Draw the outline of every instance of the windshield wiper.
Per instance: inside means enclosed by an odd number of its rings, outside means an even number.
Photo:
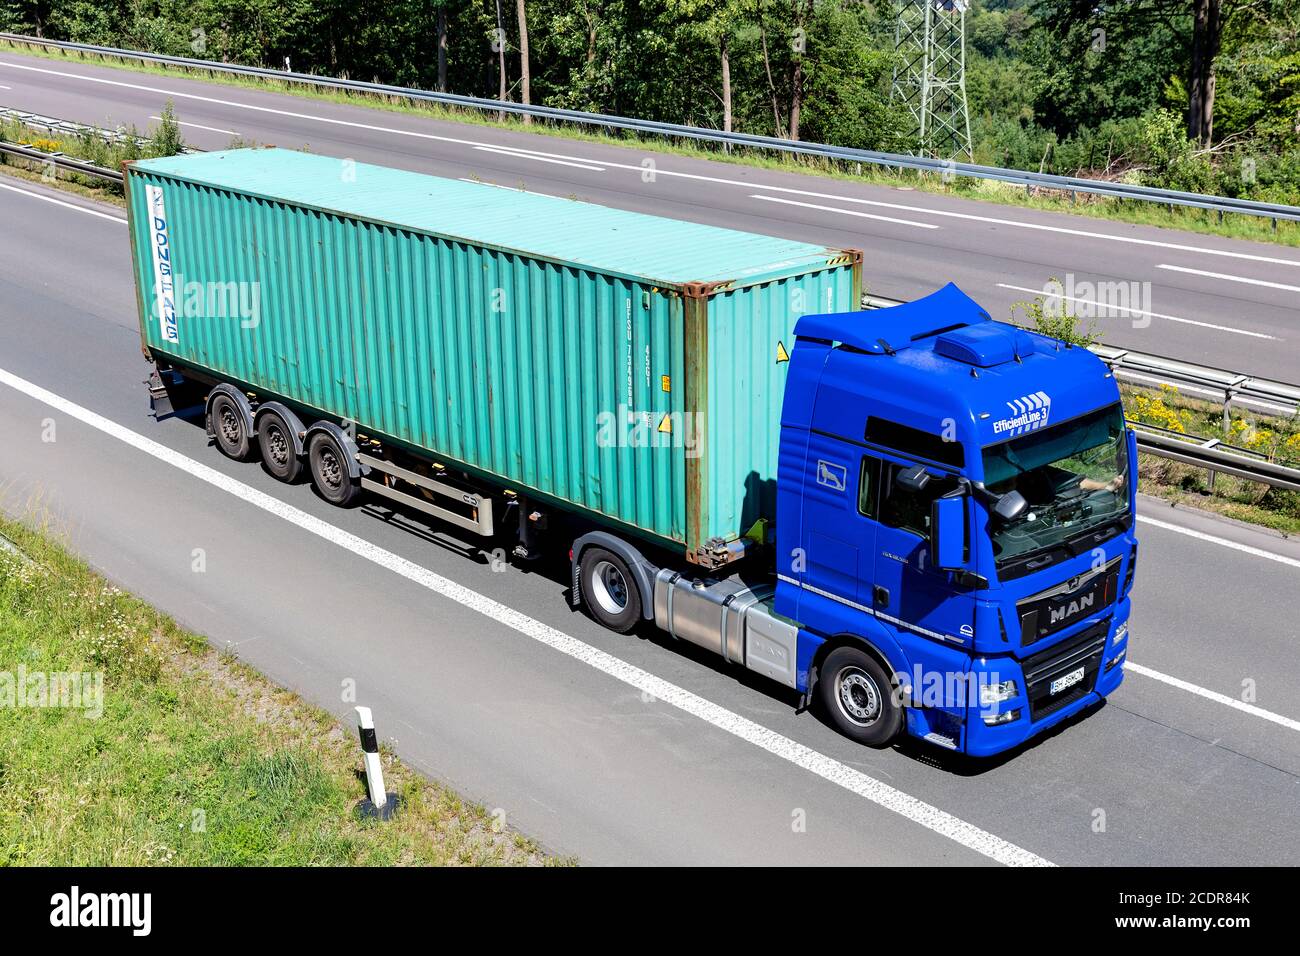
[[[1113,516],[1092,527],[1085,530],[1065,540],[1063,544],[1067,551],[1073,556],[1077,556],[1118,533],[1123,533],[1128,527],[1128,514],[1127,509],[1124,514]]]

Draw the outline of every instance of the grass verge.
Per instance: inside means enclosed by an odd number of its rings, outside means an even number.
[[[364,106],[465,124],[506,128],[524,132],[645,149],[650,151],[826,177],[951,195],[1005,205],[1082,215],[1093,218],[1300,247],[1300,223],[1278,222],[1245,215],[1226,216],[1221,222],[1214,212],[1048,190],[1030,190],[995,181],[960,178],[950,184],[933,175],[874,166],[862,166],[754,150],[728,152],[693,141],[589,131],[573,124],[536,121],[526,124],[520,119],[497,119],[494,113],[415,102],[403,97],[324,89],[287,81],[133,62],[108,55],[75,53],[0,40],[0,50],[60,61],[87,62],[140,74],[193,78],[228,86],[283,92],[316,100]]]
[[[1254,415],[1235,408],[1224,427],[1221,404],[1189,398],[1170,387],[1146,388],[1124,384],[1121,388],[1126,415],[1132,420],[1200,438],[1217,438],[1225,444],[1260,452],[1272,460],[1294,467],[1300,466],[1300,420]],[[1204,469],[1152,455],[1139,454],[1139,490],[1155,497],[1280,531],[1288,535],[1300,534],[1300,493],[1220,474],[1212,476]]]
[[[173,155],[184,147],[172,105],[169,101],[162,109],[162,121],[144,138],[134,127],[122,131],[122,138],[114,140],[104,133],[87,130],[79,134],[41,130],[11,118],[0,119],[0,142],[26,145],[45,153],[59,153],[104,169],[119,170],[122,163],[144,158]],[[100,199],[124,207],[124,190],[121,184],[95,176],[61,169],[35,160],[0,152],[0,170],[19,178],[57,186],[90,198]]]
[[[366,792],[355,731],[182,628],[165,615],[107,583],[53,541],[47,529],[35,529],[0,519],[0,530],[31,559],[0,549],[0,865],[534,865],[559,863],[489,812],[415,773],[386,751],[383,756],[387,786],[401,798],[401,811],[389,822],[360,821],[352,810]],[[87,675],[41,701],[39,690],[55,675]]]
[[[53,178],[28,166],[24,160],[13,157],[2,157],[0,161],[0,175],[29,182],[55,187],[83,197],[111,204],[121,209],[125,209],[125,199],[119,189],[114,188],[113,184],[100,181],[93,181],[75,174],[70,174],[68,178],[64,178],[65,174],[60,172],[57,178]]]

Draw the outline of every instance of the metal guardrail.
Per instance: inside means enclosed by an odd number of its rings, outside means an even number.
[[[1210,489],[1213,490],[1214,473],[1220,473],[1289,490],[1300,491],[1300,469],[1269,461],[1264,456],[1249,450],[1223,444],[1217,439],[1196,439],[1189,441],[1187,436],[1145,424],[1130,421],[1129,425],[1136,431],[1139,451],[1206,469],[1210,472]]]
[[[28,128],[43,130],[56,135],[82,136],[90,134],[112,144],[128,142],[132,138],[122,129],[112,130],[6,107],[0,107],[0,121],[6,120],[19,123]],[[136,136],[133,141],[139,146],[144,146],[148,141],[147,137]]]
[[[27,159],[57,169],[91,176],[118,183],[124,182],[122,172],[80,161],[60,153],[48,153],[25,145],[0,142],[0,153]]]
[[[1300,387],[1134,351],[1095,344],[1089,348],[1108,364],[1116,378],[1126,378],[1139,384],[1165,384],[1202,389],[1212,395],[1223,394],[1225,432],[1229,424],[1231,404],[1247,405],[1275,414],[1295,415],[1300,412]],[[1300,492],[1300,469],[1269,461],[1265,455],[1251,450],[1228,445],[1219,440],[1190,436],[1128,419],[1128,425],[1136,431],[1139,451],[1207,469],[1212,489],[1215,472]],[[904,301],[863,293],[863,308],[876,309],[900,305]]]
[[[1300,409],[1300,386],[1293,385],[1225,370],[1183,362],[1137,351],[1096,344],[1090,347],[1110,367],[1117,377],[1139,384],[1166,384],[1182,387],[1220,400],[1224,408],[1224,427],[1228,424],[1230,407],[1235,404],[1276,415],[1294,416]]]
[[[120,144],[132,141],[141,149],[150,143],[150,137],[141,135],[131,137],[124,128],[110,129],[16,109],[7,107],[0,107],[0,120],[14,122],[31,129],[42,130],[54,135],[73,136],[82,137],[88,135],[95,136],[109,144]],[[183,145],[180,152],[187,154],[203,151]]]
[[[1300,207],[1083,178],[1005,169],[973,164],[811,143],[753,134],[729,133],[692,126],[541,106],[530,106],[493,99],[435,92],[409,87],[327,77],[288,71],[1,33],[0,40],[46,48],[200,70],[423,101],[451,107],[527,116],[551,121],[599,126],[623,131],[712,142],[726,146],[762,149],[829,159],[935,173],[947,178],[957,176],[1006,182],[1016,185],[1189,207],[1300,222]]]

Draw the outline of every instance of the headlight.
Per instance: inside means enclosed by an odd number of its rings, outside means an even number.
[[[1117,626],[1112,642],[1112,646],[1116,646],[1127,636],[1128,630],[1128,622],[1124,622]]]
[[[1014,680],[1009,680],[998,683],[981,684],[979,690],[980,703],[982,707],[990,707],[1014,697],[1017,692],[1017,686]]]
[[[1020,709],[1014,709],[989,717],[984,717],[984,723],[988,726],[995,726],[1012,722],[1020,718]]]

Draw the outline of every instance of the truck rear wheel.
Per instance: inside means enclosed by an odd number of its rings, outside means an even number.
[[[820,667],[817,685],[817,698],[826,714],[840,732],[859,743],[874,747],[883,747],[892,741],[901,729],[903,710],[894,692],[894,683],[877,660],[856,647],[846,646],[832,650]]]
[[[581,555],[580,574],[580,586],[583,603],[593,618],[605,627],[619,633],[627,633],[633,629],[641,617],[641,597],[632,573],[622,558],[604,548],[590,547]]]
[[[302,461],[296,450],[294,437],[289,426],[277,412],[270,410],[264,410],[257,427],[258,444],[265,469],[274,477],[289,484],[296,480],[301,471]]]
[[[313,483],[324,499],[340,507],[346,507],[352,503],[359,491],[359,484],[352,478],[346,454],[331,435],[322,432],[313,436],[308,451],[309,466]]]
[[[251,450],[251,439],[241,410],[230,396],[219,393],[212,401],[209,411],[211,429],[218,449],[229,458],[238,461],[245,461],[249,458]]]

